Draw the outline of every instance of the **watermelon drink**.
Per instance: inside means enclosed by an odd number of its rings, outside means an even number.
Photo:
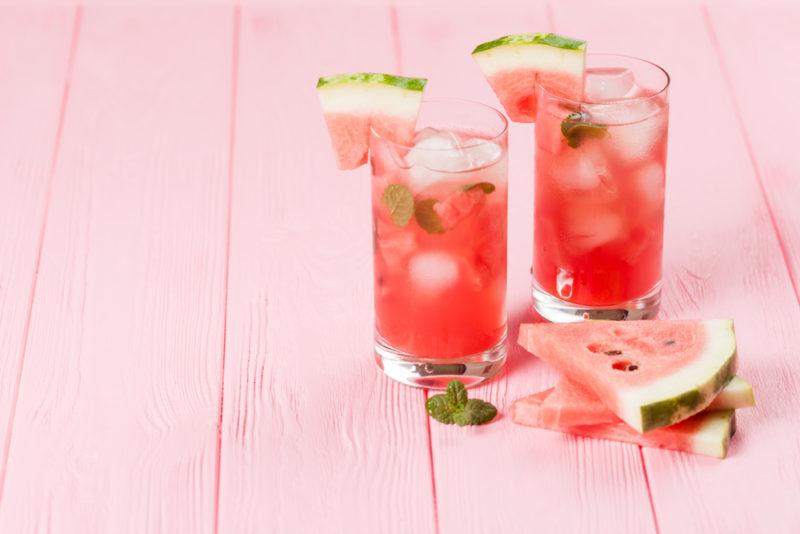
[[[571,99],[540,86],[536,122],[536,160],[534,226],[533,297],[536,310],[547,319],[558,322],[578,320],[582,318],[611,319],[645,319],[656,315],[660,300],[668,110],[668,75],[663,69],[649,62],[623,56],[590,53],[587,58],[582,100]]]
[[[372,129],[369,148],[372,173],[372,201],[374,248],[374,287],[377,361],[388,375],[407,384],[428,387],[444,387],[453,376],[470,386],[494,375],[504,364],[506,329],[507,125],[503,115],[488,106],[464,101],[445,100],[422,102],[415,137],[407,144],[392,142]]]

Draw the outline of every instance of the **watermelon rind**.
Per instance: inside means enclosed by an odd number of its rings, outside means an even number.
[[[426,80],[422,78],[411,78],[387,74],[358,72],[319,77],[316,89],[325,118],[338,167],[342,169],[354,169],[365,163],[369,149],[369,132],[371,126],[380,135],[389,141],[403,144],[412,141]]]
[[[562,379],[551,391],[556,395],[549,395],[542,401],[541,408],[542,424],[560,426],[592,425],[616,422],[621,420],[610,410],[591,392],[579,386],[577,390],[574,384]],[[707,407],[705,411],[736,409],[743,409],[755,406],[755,400],[752,387],[747,381],[738,376],[734,376]]]
[[[517,122],[535,122],[538,96],[537,92],[540,84],[556,95],[576,100],[582,97],[586,48],[586,42],[550,33],[529,33],[504,36],[478,45],[471,53],[511,120]]]
[[[752,385],[743,378],[737,375],[733,377],[714,399],[707,409],[709,410],[736,409],[748,408],[756,406],[756,402]]]
[[[732,321],[728,320],[705,321],[708,342],[702,355],[695,361],[678,371],[644,387],[628,389],[619,392],[618,402],[621,409],[620,418],[640,432],[646,432],[653,429],[671,425],[685,419],[707,407],[735,374],[737,363],[736,341]]]
[[[540,416],[541,403],[548,397],[551,389],[516,400],[511,407],[511,418],[517,424],[591,438],[638,444],[643,447],[670,449],[718,458],[726,458],[731,438],[735,431],[735,410],[704,411],[673,427],[664,428],[649,434],[639,434],[622,422],[566,427],[545,423]]]
[[[591,321],[567,324],[524,324],[520,326],[519,343],[532,353],[556,366],[568,378],[589,388],[621,419],[640,433],[679,422],[705,409],[735,374],[737,362],[736,343],[732,320],[709,320],[705,321],[635,321],[631,322]],[[596,362],[606,365],[608,360],[595,360],[593,354],[576,352],[572,359],[564,352],[579,351],[583,342],[573,340],[607,329],[615,336],[624,335],[626,331],[641,332],[645,329],[672,328],[682,327],[683,322],[702,333],[703,344],[695,347],[698,352],[690,361],[663,374],[650,377],[645,384],[629,379],[601,379],[596,373]],[[584,350],[593,351],[588,346]]]
[[[484,51],[503,46],[518,45],[544,45],[569,50],[584,51],[586,46],[586,41],[580,40],[558,35],[553,33],[522,33],[504,36],[487,42],[482,43],[476,46],[472,53],[473,55]]]
[[[725,458],[728,452],[730,440],[736,429],[735,410],[720,410],[718,411],[705,412],[695,417],[702,417],[705,419],[702,425],[696,432],[693,437],[693,453],[719,458]]]
[[[405,90],[416,91],[423,91],[428,79],[405,77],[390,74],[357,72],[359,73],[346,73],[320,77],[317,84],[318,89],[325,86],[329,87],[341,84],[348,84],[353,83],[360,84],[364,83],[369,84],[379,83]]]

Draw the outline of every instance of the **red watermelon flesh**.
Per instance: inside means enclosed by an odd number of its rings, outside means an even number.
[[[519,122],[534,122],[536,118],[538,92],[542,86],[550,93],[573,100],[581,99],[583,92],[586,42],[550,33],[524,33],[504,36],[478,45],[471,54],[512,121]]]
[[[578,383],[568,379],[562,379],[541,404],[539,415],[542,424],[548,427],[557,427],[580,426],[620,422],[619,418],[610,410],[587,388]],[[717,396],[707,409],[714,410],[737,409],[751,407],[755,405],[752,388],[745,380],[739,377],[734,377]]]
[[[369,130],[371,119],[369,115],[363,115],[340,113],[325,113],[325,118],[332,144],[337,165],[341,169],[351,169],[356,168],[366,163],[369,143]]]
[[[687,418],[705,409],[734,375],[736,367],[736,346],[732,320],[709,321],[589,321],[567,324],[524,324],[520,326],[519,343],[530,352],[556,367],[563,376],[586,387],[618,417],[640,432],[671,425]]]
[[[548,390],[517,400],[512,407],[512,420],[518,424],[568,433],[575,435],[637,444],[644,447],[669,449],[720,458],[724,458],[727,454],[730,438],[735,430],[735,415],[733,410],[703,412],[672,426],[651,431],[645,434],[638,433],[622,421],[593,425],[566,427],[550,425],[542,420],[540,411],[543,402],[547,400],[553,390]]]
[[[536,117],[538,96],[536,88],[538,84],[545,85],[552,94],[573,99],[580,99],[583,85],[582,77],[569,73],[541,71],[527,68],[520,68],[501,71],[486,78],[512,122],[534,122]]]
[[[336,158],[337,166],[341,169],[353,169],[366,163],[369,150],[370,127],[382,138],[403,145],[412,142],[426,79],[408,78],[386,74],[368,73],[347,73],[319,78],[317,91]]]

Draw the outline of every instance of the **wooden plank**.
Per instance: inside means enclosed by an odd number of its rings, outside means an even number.
[[[526,353],[514,341],[520,321],[530,321],[530,281],[533,181],[533,125],[512,124],[509,141],[509,276],[510,354],[506,373],[470,393],[495,403],[502,416],[486,428],[465,429],[445,426],[431,422],[439,522],[442,532],[589,532],[601,525],[609,532],[653,532],[654,526],[638,447],[583,439],[513,425],[507,414],[513,400],[548,387],[556,381],[555,373]],[[509,33],[549,29],[545,9],[485,7],[433,8],[429,7],[398,7],[398,21],[403,65],[406,73],[430,77],[430,96],[466,98],[499,105],[469,54],[476,44]]]
[[[792,275],[795,293],[800,301],[800,213],[797,208],[800,204],[800,184],[796,178],[800,173],[800,153],[791,145],[795,134],[790,124],[800,122],[800,108],[794,104],[797,89],[800,85],[800,64],[797,60],[800,44],[792,39],[785,42],[779,37],[788,29],[797,27],[800,22],[800,6],[784,5],[741,6],[728,10],[714,6],[703,12],[715,50],[721,57],[721,68],[734,97],[734,103],[759,180],[770,206],[773,222],[777,227],[781,240],[781,245]]]
[[[0,456],[0,498],[2,498],[2,480],[6,462],[9,433],[16,398],[37,267],[52,171],[52,166],[57,150],[62,112],[66,104],[66,80],[76,9],[66,7],[17,7],[3,7],[0,19],[0,229],[0,363],[0,426],[2,430]]]
[[[252,7],[242,9],[241,52],[236,140],[219,512],[219,532],[433,532],[433,503],[423,392],[393,383],[376,369],[372,353],[371,215],[368,167],[347,173],[337,172],[314,88],[318,75],[352,70],[395,71],[389,12],[386,8],[337,8]]]
[[[593,50],[629,53],[656,60],[672,74],[665,255],[664,317],[733,317],[736,322],[741,374],[755,385],[759,408],[740,412],[738,429],[727,460],[721,461],[663,451],[643,450],[660,532],[792,532],[800,529],[800,430],[796,415],[800,410],[800,341],[795,333],[800,314],[783,258],[761,193],[711,39],[699,8],[666,6],[645,10],[622,6],[585,6],[579,9],[563,4],[553,5],[557,30],[588,38]],[[787,63],[777,62],[755,77],[768,86],[767,73],[783,77]],[[776,151],[791,152],[792,136],[769,137]],[[741,49],[759,41],[759,36],[748,33]],[[765,36],[774,29],[756,24]],[[777,101],[765,95],[764,104]],[[752,58],[763,62],[763,53]]]
[[[227,167],[229,136],[232,26],[232,7],[146,8],[116,6],[85,9],[60,157],[55,178],[8,463],[0,526],[2,532],[66,531],[83,532],[212,532],[222,344],[228,184]]]

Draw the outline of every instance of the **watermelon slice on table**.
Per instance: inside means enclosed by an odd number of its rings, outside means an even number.
[[[670,449],[720,458],[724,458],[727,454],[730,438],[735,431],[735,410],[705,411],[681,422],[666,428],[661,428],[641,435],[621,421],[614,423],[569,427],[543,425],[539,412],[542,404],[550,394],[549,390],[517,400],[512,407],[512,421],[522,425],[568,433],[580,436],[632,443],[645,447]]]
[[[713,320],[709,321],[591,321],[567,324],[524,324],[520,326],[519,342],[525,349],[556,367],[565,377],[586,386],[617,416],[639,432],[643,432],[677,423],[705,409],[736,373],[736,344],[732,320]]]
[[[520,122],[535,122],[538,83],[557,95],[573,99],[580,99],[583,91],[586,42],[548,33],[528,33],[505,36],[479,45],[471,53],[512,121]]]
[[[621,420],[599,400],[587,387],[568,379],[562,379],[542,402],[539,411],[540,423],[546,427],[559,427],[580,426],[611,423],[616,423]],[[741,377],[735,376],[722,390],[707,408],[706,411],[747,408],[755,406],[755,401],[751,385]]]
[[[407,144],[412,140],[424,89],[427,79],[409,78],[387,74],[369,73],[348,73],[318,78],[317,91],[331,139],[338,167],[342,169],[353,169],[367,162],[370,125],[381,136],[396,143]]]

